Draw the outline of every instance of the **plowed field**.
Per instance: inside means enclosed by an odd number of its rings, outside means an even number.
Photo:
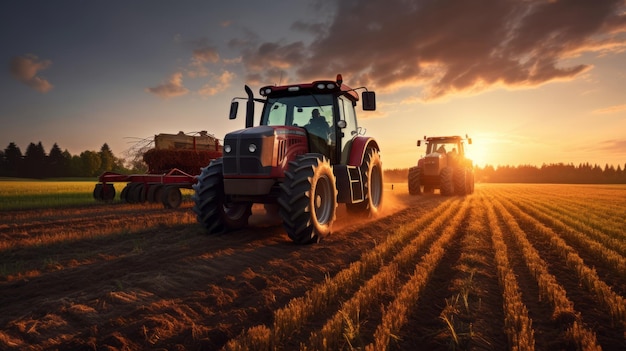
[[[303,246],[291,244],[278,221],[255,207],[249,228],[219,236],[208,236],[198,227],[189,203],[176,210],[167,210],[158,206],[117,204],[57,209],[0,212],[0,350],[220,350],[276,349],[337,350],[364,349],[376,350],[521,349],[531,350],[584,349],[626,350],[626,186],[478,184],[473,195],[462,197],[443,197],[437,194],[410,197],[405,187],[386,188],[384,215],[376,219],[349,217],[341,206],[333,233],[318,244]]]

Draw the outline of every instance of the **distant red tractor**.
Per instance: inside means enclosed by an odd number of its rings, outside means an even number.
[[[194,189],[194,211],[200,224],[210,233],[221,233],[246,226],[254,203],[266,204],[266,208],[277,207],[286,232],[293,241],[300,244],[315,242],[330,232],[335,218],[337,203],[345,203],[349,212],[374,215],[380,211],[383,198],[383,175],[378,143],[373,138],[363,136],[362,129],[358,127],[355,109],[359,96],[355,90],[343,84],[339,74],[336,81],[324,80],[308,83],[278,86],[266,86],[260,89],[261,98],[255,98],[250,88],[245,86],[247,96],[245,128],[226,134],[223,144],[223,157],[215,160],[202,170]],[[362,94],[362,107],[365,111],[375,110],[375,93],[365,90]],[[255,102],[263,105],[259,126],[253,126]],[[230,119],[235,119],[237,115],[239,97],[231,103]]]
[[[471,137],[464,139],[459,136],[444,136],[440,137],[425,137],[427,148],[426,154],[423,158],[419,159],[417,166],[410,167],[408,177],[408,186],[410,195],[419,195],[423,193],[432,193],[435,189],[439,189],[441,195],[449,196],[452,195],[463,195],[472,194],[474,190],[474,176],[473,161],[465,157],[464,144],[466,140],[468,144],[472,143]],[[417,146],[421,146],[421,140],[417,140]]]

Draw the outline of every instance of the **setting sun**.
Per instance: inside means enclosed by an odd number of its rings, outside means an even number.
[[[473,161],[474,166],[483,167],[489,163],[488,158],[488,153],[486,145],[481,143],[478,141],[473,140],[473,142],[471,145],[467,145],[465,150],[467,157]]]

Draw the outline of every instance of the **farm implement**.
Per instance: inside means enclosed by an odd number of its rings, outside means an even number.
[[[180,189],[192,189],[193,184],[197,183],[197,175],[200,174],[200,169],[222,155],[222,148],[219,141],[205,132],[201,132],[199,136],[189,136],[181,132],[177,134],[162,134],[156,135],[154,141],[155,147],[144,153],[143,158],[149,168],[148,173],[127,175],[108,171],[99,176],[99,183],[95,185],[93,195],[96,200],[108,202],[114,200],[116,194],[113,183],[120,182],[128,183],[120,193],[120,201],[128,203],[161,203],[167,208],[178,208],[182,201],[182,194]]]

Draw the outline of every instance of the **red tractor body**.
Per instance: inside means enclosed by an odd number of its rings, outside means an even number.
[[[246,128],[229,133],[224,137],[223,157],[214,161],[202,171],[194,188],[196,205],[194,209],[201,224],[212,234],[239,228],[246,225],[252,203],[276,204],[287,233],[295,242],[306,243],[319,240],[321,236],[329,233],[334,220],[337,203],[345,203],[350,212],[376,214],[382,203],[382,170],[378,145],[373,138],[362,136],[357,124],[355,109],[359,96],[354,90],[342,84],[340,76],[337,81],[317,81],[309,83],[281,86],[266,86],[259,90],[264,99],[256,99],[247,85]],[[375,110],[375,93],[365,91],[363,95],[363,110]],[[260,102],[263,106],[259,126],[253,126],[254,106]],[[238,102],[234,101],[231,106],[230,119],[237,118]]]

